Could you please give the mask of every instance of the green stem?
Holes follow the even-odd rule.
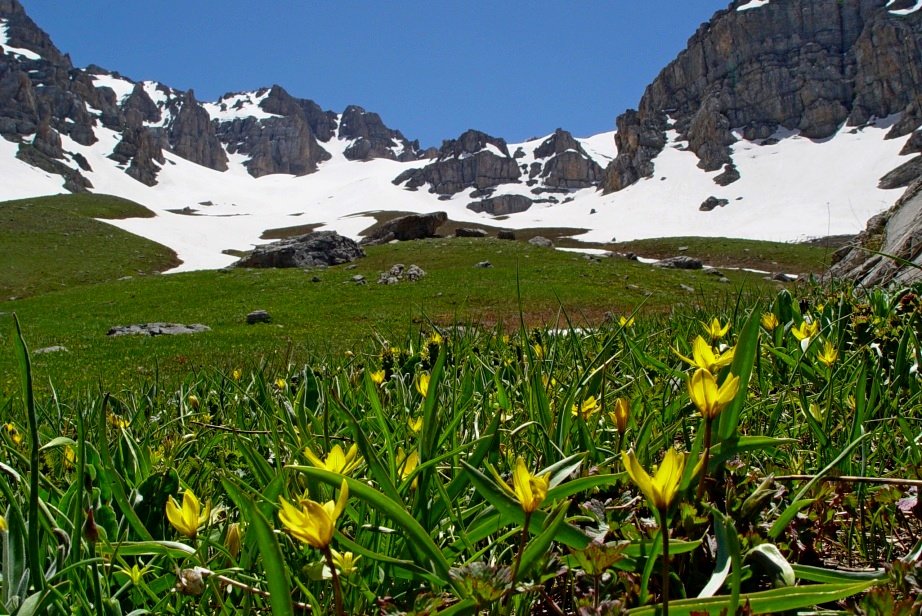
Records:
[[[667,523],[667,519],[668,513],[666,508],[659,509],[661,528],[661,533],[663,542],[662,551],[662,616],[668,616],[669,590],[669,581],[670,577],[669,566],[669,531]]]
[[[705,418],[705,430],[704,453],[701,474],[699,478],[699,483],[696,496],[699,503],[701,502],[703,497],[706,478],[708,471],[708,467],[710,454],[710,450],[712,442],[712,428],[713,418]]]
[[[514,564],[512,572],[512,582],[514,586],[517,577],[521,562],[522,557],[527,543],[528,532],[531,516],[531,512],[526,511],[522,532],[520,536],[520,542],[518,552]]]
[[[334,563],[331,549],[328,546],[322,550],[326,560],[328,568],[330,569],[334,593],[335,613],[339,616],[345,616],[343,609],[342,591],[339,577]]]

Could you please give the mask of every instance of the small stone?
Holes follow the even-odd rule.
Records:
[[[729,283],[731,282],[730,279],[729,279],[725,277],[722,277],[718,279],[719,282],[724,283]]]
[[[271,322],[271,315],[265,310],[255,310],[246,315],[246,320],[247,324],[267,323]]]
[[[722,273],[718,270],[717,269],[712,267],[709,267],[704,269],[704,274],[709,275],[722,276]]]
[[[355,275],[351,277],[351,281],[357,284],[361,285],[366,284],[365,276],[361,275]]]
[[[702,269],[703,265],[701,261],[697,259],[685,255],[682,255],[656,261],[653,265],[657,267],[692,270],[695,269]]]
[[[480,268],[492,268],[493,266],[491,262],[489,261],[484,261],[477,263],[475,267]]]
[[[469,228],[459,228],[455,230],[455,237],[481,238],[487,236],[487,232],[483,229]]]
[[[792,275],[780,272],[778,272],[771,276],[771,279],[775,281],[786,282],[791,282],[797,280],[798,277],[796,275]]]
[[[68,350],[65,346],[58,345],[51,346],[42,348],[32,351],[32,355],[40,355],[49,353],[60,352],[67,352]]]
[[[687,292],[695,292],[694,288],[688,285],[682,284],[679,285],[681,289]]]
[[[628,284],[624,286],[626,289],[634,291],[640,291],[640,287],[638,285],[632,284]]]
[[[343,269],[348,270],[353,270],[357,268],[357,265],[355,264],[350,264]]]
[[[318,276],[314,275],[316,276],[312,276],[311,281],[313,283],[317,283],[321,282],[321,280]]]
[[[528,241],[529,244],[540,247],[547,248],[553,248],[553,242],[549,239],[545,237],[541,236],[535,236]]]

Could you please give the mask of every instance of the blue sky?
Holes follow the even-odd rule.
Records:
[[[227,91],[249,90],[278,83],[295,96],[313,99],[325,109],[340,111],[352,103],[380,113],[386,124],[430,147],[473,127],[514,142],[548,133],[560,126],[581,137],[613,129],[616,115],[638,103],[644,88],[681,49],[700,24],[728,5],[730,0],[494,0],[410,0],[396,1],[380,0],[156,0],[20,0],[30,15],[79,66],[95,63],[137,80],[154,79],[180,89],[193,88],[199,100],[214,100]]]

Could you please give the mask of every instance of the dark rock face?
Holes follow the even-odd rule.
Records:
[[[88,192],[93,184],[78,171],[57,160],[49,157],[33,145],[20,144],[16,156],[19,159],[31,165],[39,168],[49,173],[60,175],[64,178],[64,189],[74,193]]]
[[[196,101],[193,91],[189,90],[182,99],[169,130],[168,137],[170,146],[174,153],[186,159],[206,167],[220,171],[227,170],[227,156],[216,134],[208,112]]]
[[[878,184],[878,188],[885,189],[905,188],[918,178],[922,177],[922,154],[902,164],[895,169],[883,176]]]
[[[416,189],[428,183],[430,192],[442,195],[452,195],[469,188],[476,188],[482,190],[506,183],[516,183],[520,181],[521,172],[515,159],[510,155],[505,141],[475,130],[468,130],[457,139],[444,141],[437,158],[433,163],[422,168],[409,170],[399,175],[393,182],[396,186],[403,184],[410,189]]]
[[[301,268],[330,266],[350,262],[365,255],[361,247],[355,242],[332,231],[318,231],[296,238],[283,240],[256,247],[251,254],[239,260],[234,266],[238,267],[261,268]]]
[[[421,215],[413,214],[395,218],[385,223],[372,234],[362,239],[362,244],[373,245],[387,243],[391,241],[406,241],[434,237],[438,228],[447,221],[447,213],[441,211]]]
[[[519,195],[503,195],[469,203],[466,208],[479,213],[484,212],[494,216],[503,216],[523,212],[529,209],[533,205],[533,200],[527,197]]]
[[[358,106],[350,106],[342,113],[339,131],[339,138],[355,141],[343,153],[348,160],[369,160],[379,158],[408,162],[420,158],[419,145],[418,141],[410,142],[399,131],[390,129],[385,125],[378,114],[369,112]],[[395,151],[399,150],[399,156]]]
[[[542,168],[539,175],[543,180],[545,185],[553,188],[576,189],[597,186],[603,175],[603,170],[585,151],[570,133],[561,129],[557,129],[554,134],[542,143],[535,151],[535,159],[547,159]]]
[[[126,173],[135,179],[149,186],[157,184],[157,173],[165,161],[158,139],[144,125],[134,128],[128,127],[123,131],[121,140],[109,157],[117,162],[128,165]]]
[[[457,228],[455,231],[455,237],[478,238],[482,238],[488,235],[486,231],[482,229],[472,228]]]
[[[870,219],[866,227],[851,244],[842,247],[833,254],[833,264],[827,273],[829,278],[846,278],[862,285],[887,284],[891,282],[910,283],[922,278],[922,225],[922,179],[918,179],[909,186],[897,202],[888,210]],[[875,252],[896,257],[892,260]]]
[[[741,177],[739,172],[735,165],[731,164],[726,164],[722,173],[715,176],[714,181],[717,184],[721,186],[726,186],[736,181]]]
[[[904,17],[891,14],[885,0],[803,0],[777,1],[746,11],[735,10],[748,0],[734,0],[729,9],[718,12],[691,37],[685,50],[647,87],[637,111],[631,110],[617,118],[617,157],[606,169],[603,187],[606,192],[621,190],[640,178],[652,176],[652,160],[666,144],[665,131],[670,122],[700,159],[699,166],[709,172],[730,163],[729,146],[735,140],[730,129],[740,129],[746,139],[766,139],[780,127],[799,131],[804,136],[817,140],[831,136],[845,122],[858,126],[873,118],[903,112],[903,117],[888,136],[906,135],[922,123],[919,102],[922,91],[922,14],[917,12]]]
[[[256,177],[277,173],[304,175],[315,172],[318,163],[329,159],[330,155],[317,142],[305,109],[313,113],[312,102],[295,99],[278,86],[274,86],[260,104],[264,111],[278,116],[259,119],[252,117],[237,118],[228,122],[216,123],[218,138],[227,145],[227,150],[230,154],[241,153],[250,157],[246,164],[249,174]],[[321,115],[311,115],[314,122],[325,131],[332,130],[329,123],[336,121]],[[261,90],[257,95],[266,93]]]

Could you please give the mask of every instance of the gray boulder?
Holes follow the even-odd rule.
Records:
[[[528,240],[528,243],[535,246],[546,248],[553,248],[554,244],[551,240],[545,237],[541,236],[536,236]]]
[[[486,213],[495,216],[503,216],[527,211],[533,205],[533,200],[527,197],[520,195],[500,195],[502,196],[493,197],[470,203],[466,207],[471,210],[478,213]]]
[[[681,255],[656,261],[653,265],[657,267],[678,269],[693,270],[702,269],[703,265],[701,261],[698,259],[684,255]]]
[[[366,245],[374,245],[386,243],[396,240],[405,241],[435,237],[437,229],[447,221],[447,212],[440,211],[426,214],[413,214],[400,217],[388,221],[370,235],[363,238],[361,244]]]
[[[726,199],[719,199],[713,196],[709,196],[699,207],[699,211],[710,211],[718,207],[722,207],[726,206],[730,201]]]
[[[159,322],[153,323],[139,324],[124,326],[115,326],[109,329],[107,336],[118,337],[116,336],[133,335],[153,336],[166,335],[179,335],[199,333],[210,331],[209,327],[202,324],[189,324],[191,325]]]
[[[297,238],[287,239],[256,247],[251,254],[240,259],[234,266],[238,267],[261,268],[301,268],[331,266],[350,262],[366,255],[356,242],[331,231],[318,231]]]

